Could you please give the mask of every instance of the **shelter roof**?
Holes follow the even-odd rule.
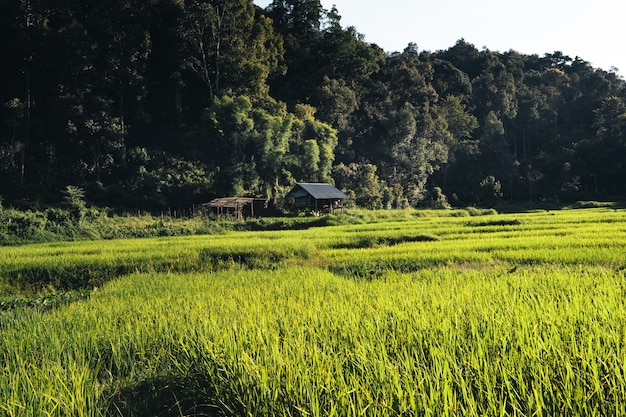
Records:
[[[241,207],[246,204],[251,204],[258,199],[246,197],[223,197],[221,198],[217,198],[210,201],[210,202],[206,204],[210,207],[215,207],[236,208]]]
[[[287,197],[292,198],[304,197],[307,193],[317,200],[340,200],[347,199],[348,196],[330,184],[322,183],[296,183],[296,186],[288,193]]]

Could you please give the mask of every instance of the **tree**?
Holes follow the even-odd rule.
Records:
[[[480,183],[480,187],[481,195],[480,200],[484,203],[494,205],[498,203],[502,196],[501,185],[499,181],[492,175],[490,175],[483,179]]]
[[[349,195],[354,195],[355,203],[360,207],[374,209],[378,209],[382,208],[383,198],[383,188],[380,180],[377,174],[377,166],[366,163],[352,163],[348,165],[341,163],[333,168],[333,175],[336,179],[336,185],[343,190]]]
[[[203,147],[204,160],[210,168],[216,172],[216,186],[221,193],[232,194],[238,183],[238,193],[246,193],[255,191],[249,187],[250,183],[244,184],[243,177],[247,171],[245,165],[254,164],[250,157],[255,147],[253,140],[255,123],[252,113],[253,106],[249,97],[245,96],[225,96],[215,98],[205,117],[206,121],[206,140]]]
[[[64,186],[74,184],[102,204],[150,207],[184,204],[216,194],[241,193],[265,198],[275,204],[295,180],[332,181],[341,166],[368,179],[373,195],[383,194],[385,206],[423,205],[428,202],[476,203],[481,197],[481,180],[493,177],[511,199],[583,198],[585,193],[624,194],[624,106],[626,82],[613,72],[596,69],[579,57],[572,59],[558,52],[542,56],[480,50],[461,39],[449,49],[432,53],[411,44],[402,52],[387,53],[364,38],[354,27],[342,28],[338,9],[324,10],[320,0],[275,0],[263,11],[250,0],[83,0],[0,0],[0,134],[0,193],[11,204],[23,201],[58,202]]]
[[[433,85],[439,96],[443,97],[448,96],[452,96],[459,97],[464,104],[468,103],[472,94],[472,86],[471,81],[468,75],[454,66],[449,62],[435,57],[432,61],[432,65],[434,72],[433,81]]]
[[[470,80],[475,78],[482,72],[482,66],[483,54],[472,44],[461,38],[455,44],[455,45],[444,51],[436,53],[437,56],[446,61],[450,62],[453,66],[457,68],[468,76]]]
[[[334,158],[334,151],[337,144],[336,130],[314,118],[315,109],[306,105],[297,106],[294,113],[272,115],[266,110],[255,108],[247,96],[225,96],[215,99],[206,116],[206,127],[203,157],[206,164],[216,173],[215,180],[216,193],[229,193],[254,195],[272,200],[274,205],[278,205],[278,199],[295,180],[306,181],[331,181],[330,175]]]
[[[401,184],[411,205],[416,206],[424,199],[427,191],[427,183],[430,177],[448,158],[448,144],[450,140],[450,134],[443,118],[438,118],[435,114],[431,114],[432,109],[419,109],[406,102],[400,110],[390,112],[388,119],[383,122],[384,130],[379,146],[378,164],[381,169],[381,178],[388,184]]]
[[[25,115],[25,104],[18,98],[13,98],[4,105],[5,113],[5,117],[3,122],[10,130],[10,138],[7,144],[0,144],[0,169],[4,174],[5,178],[10,179],[17,177],[16,172],[16,156],[19,152],[20,134]]]
[[[487,116],[485,121],[480,130],[481,151],[481,161],[483,168],[483,173],[487,178],[493,176],[499,182],[498,178],[505,178],[508,180],[509,198],[513,199],[514,182],[518,179],[519,175],[518,171],[519,163],[511,153],[509,146],[506,140],[504,125],[501,119],[497,116],[495,112],[491,111]]]
[[[302,166],[304,178],[311,182],[316,182],[320,181],[319,177],[320,149],[315,139],[309,139],[304,141],[303,146],[303,150],[301,166]]]
[[[449,139],[445,144],[447,148],[447,158],[442,161],[443,186],[442,191],[447,193],[448,175],[450,166],[454,164],[459,155],[466,155],[478,153],[478,142],[472,138],[472,134],[478,127],[478,122],[477,118],[468,112],[460,97],[448,95],[433,109],[445,123],[445,129],[449,132],[449,136],[444,136]]]
[[[476,108],[481,110],[483,116],[490,112],[494,112],[500,119],[515,119],[518,110],[517,93],[517,87],[514,76],[508,70],[505,65],[501,62],[496,54],[490,53],[487,55],[488,61],[488,65],[478,77],[472,80],[473,92],[472,98],[473,104]]]
[[[291,31],[296,39],[304,41],[308,40],[311,36],[315,36],[320,31],[324,12],[320,0],[273,0],[268,7],[271,16],[275,21],[278,28]]]
[[[9,115],[6,119],[11,128],[11,149],[9,158],[11,165],[17,163],[19,167],[16,178],[9,176],[9,181],[16,179],[22,189],[25,184],[26,174],[26,167],[32,139],[33,85],[33,69],[37,67],[39,57],[37,41],[42,32],[40,4],[33,0],[20,0],[11,2],[6,1],[0,4],[1,26],[0,48],[3,52],[3,62],[0,66],[2,76],[5,80],[4,88],[0,88],[0,101],[8,111]],[[18,161],[11,154],[17,150]]]
[[[267,200],[271,200],[274,207],[278,206],[278,200],[285,190],[285,185],[293,182],[291,175],[287,170],[287,158],[289,150],[289,142],[292,134],[294,115],[278,116],[273,116],[263,110],[257,110],[255,114],[255,124],[258,135],[257,167],[263,184],[264,196]]]
[[[64,196],[64,200],[66,204],[69,208],[72,216],[78,225],[81,223],[85,215],[87,209],[86,205],[85,196],[85,192],[82,188],[72,185],[68,185],[63,192]]]
[[[595,120],[593,126],[596,130],[596,137],[591,141],[582,142],[578,150],[586,156],[588,170],[596,191],[604,190],[612,194],[623,194],[626,190],[623,181],[626,176],[626,130],[626,105],[623,99],[613,96],[606,98],[595,112]]]
[[[274,35],[270,20],[262,14],[256,15],[252,0],[193,0],[186,3],[180,29],[186,47],[185,66],[196,74],[207,88],[209,101],[222,92],[262,96],[267,93],[266,78],[278,68],[283,52],[281,39]]]
[[[603,100],[600,107],[594,111],[595,115],[595,120],[592,127],[596,130],[596,137],[600,140],[615,143],[619,145],[626,145],[626,105],[620,97],[610,96]]]
[[[293,138],[291,142],[290,153],[296,157],[297,161],[293,167],[294,177],[302,181],[331,181],[330,175],[335,157],[334,153],[338,142],[337,134],[336,130],[329,125],[318,120],[314,117],[315,113],[315,109],[311,106],[299,104],[295,109],[295,116]]]

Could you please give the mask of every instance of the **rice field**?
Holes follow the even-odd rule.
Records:
[[[626,211],[604,208],[474,216],[410,211],[393,214],[371,213],[353,217],[351,224],[287,231],[263,232],[231,232],[220,235],[39,244],[0,248],[0,415],[13,416],[610,416],[626,415]]]

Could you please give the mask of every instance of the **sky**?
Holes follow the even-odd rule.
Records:
[[[540,56],[558,51],[572,58],[579,57],[595,67],[609,71],[614,66],[622,77],[626,76],[626,2],[622,0],[418,0],[322,0],[323,7],[329,10],[335,5],[341,17],[341,27],[354,26],[358,32],[364,35],[366,42],[376,44],[387,52],[402,51],[411,42],[415,43],[420,51],[433,51],[449,49],[461,38],[480,49],[503,52],[513,50],[525,54],[536,54]],[[253,0],[255,4],[265,8],[271,0]]]

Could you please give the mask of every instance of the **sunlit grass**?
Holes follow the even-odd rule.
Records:
[[[478,271],[443,268],[412,274],[387,273],[377,281],[356,281],[311,268],[205,274],[135,275],[113,282],[86,300],[48,313],[16,312],[6,315],[2,334],[3,374],[2,394],[9,398],[8,415],[21,409],[47,410],[54,415],[68,415],[79,409],[96,416],[104,409],[140,413],[172,404],[149,403],[148,398],[177,398],[185,413],[215,410],[234,415],[356,415],[367,409],[370,415],[426,414],[489,415],[573,414],[582,415],[626,412],[624,387],[626,314],[624,277],[599,267]]]
[[[36,292],[59,292],[58,283],[85,294],[44,309],[40,304],[6,304],[0,315],[0,416],[277,415],[357,416],[608,415],[626,415],[626,212],[602,209],[463,217],[422,217],[404,214],[385,220],[375,216],[359,224],[280,232],[230,232],[222,235],[29,245],[1,249],[0,256],[0,286],[4,299],[33,296]]]

